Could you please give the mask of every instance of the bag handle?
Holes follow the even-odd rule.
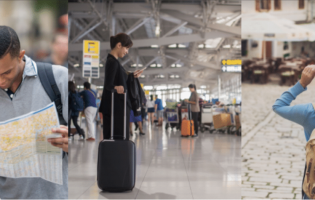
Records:
[[[92,92],[92,95],[96,98],[95,94],[89,89],[88,92],[89,90],[91,94]]]
[[[111,140],[115,139],[114,138],[114,93],[117,93],[117,91],[118,90],[114,89],[112,91],[112,99],[111,116]],[[126,109],[127,103],[126,105],[127,94],[127,90],[125,90],[124,95],[124,136],[123,140],[127,139],[126,138],[126,125],[127,127],[126,121],[127,123],[126,116]]]

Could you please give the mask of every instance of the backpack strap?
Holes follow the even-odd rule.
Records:
[[[62,105],[61,94],[55,80],[52,68],[52,65],[47,63],[39,63],[41,62],[37,63],[38,73],[40,80],[47,94],[50,98],[52,102],[55,102],[56,107],[60,123],[60,124],[65,125],[67,125],[67,123],[64,119],[62,111]]]

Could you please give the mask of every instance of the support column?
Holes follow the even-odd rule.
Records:
[[[219,74],[218,77],[218,97],[220,101],[221,91],[221,78]]]

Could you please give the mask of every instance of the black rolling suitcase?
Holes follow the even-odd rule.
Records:
[[[121,192],[131,190],[135,187],[136,168],[136,150],[135,145],[133,141],[125,140],[126,136],[126,92],[124,95],[124,134],[124,140],[114,140],[113,120],[114,118],[114,93],[116,90],[112,92],[111,127],[111,140],[103,140],[99,145],[98,159],[97,168],[97,180],[98,186],[101,190],[111,192]]]

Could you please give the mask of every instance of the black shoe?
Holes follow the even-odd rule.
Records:
[[[140,135],[145,135],[145,133],[141,132],[140,131]]]
[[[194,135],[191,136],[193,137],[198,137],[198,134],[194,134]]]

